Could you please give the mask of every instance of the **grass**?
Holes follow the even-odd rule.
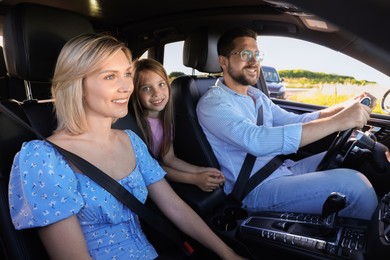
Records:
[[[367,90],[367,86],[363,87],[361,86],[341,85],[323,84],[325,85],[309,86],[299,87],[304,90],[297,92],[293,92],[293,94],[289,94],[287,98],[288,100],[298,102],[317,105],[324,106],[331,106],[338,103],[342,102],[355,96],[365,91],[372,93],[373,95],[377,97],[377,102],[375,108],[373,109],[373,113],[381,114],[385,114],[382,110],[380,106],[381,91],[376,90],[374,86],[370,86]],[[298,87],[295,85],[290,89],[295,89]],[[287,83],[286,88],[291,88]]]

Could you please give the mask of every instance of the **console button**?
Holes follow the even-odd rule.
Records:
[[[316,245],[315,243],[315,248],[319,250],[324,250],[326,247],[326,243],[322,241],[317,241]]]
[[[341,245],[343,246],[341,247],[349,248],[350,241],[351,241],[350,237],[345,237],[343,240]]]

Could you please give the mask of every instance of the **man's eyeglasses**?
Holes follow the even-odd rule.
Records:
[[[241,60],[247,62],[251,61],[253,58],[258,62],[262,61],[264,57],[264,53],[260,51],[257,51],[253,52],[249,50],[241,50],[243,51],[235,52],[230,53],[230,55],[240,55]]]

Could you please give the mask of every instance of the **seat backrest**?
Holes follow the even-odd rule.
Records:
[[[209,143],[199,123],[196,113],[196,106],[199,99],[209,88],[215,84],[217,77],[213,76],[186,76],[177,77],[171,84],[175,116],[175,126],[174,147],[176,156],[192,164],[202,166],[219,168],[219,164]],[[195,69],[202,72],[213,73],[217,73],[221,71],[218,61],[216,47],[218,38],[218,34],[212,33],[205,31],[198,31],[190,34],[186,39],[184,46],[183,61],[184,65]],[[219,188],[211,193],[204,192],[194,185],[188,185],[177,183],[173,183],[172,185],[177,193],[202,216],[204,216],[211,212],[213,208],[224,200],[225,196],[223,189]]]
[[[10,77],[15,77],[32,85],[32,92],[33,98],[41,100],[50,98],[50,85],[58,55],[64,44],[70,39],[83,33],[89,33],[94,31],[90,22],[84,17],[78,14],[63,10],[37,5],[27,3],[23,3],[15,6],[7,13],[4,19],[4,44],[3,42],[4,50],[5,60]],[[9,86],[12,88],[21,86]],[[26,99],[31,99],[27,95]]]
[[[183,159],[192,163],[203,166],[209,166],[219,168],[219,165],[209,143],[200,126],[198,120],[196,113],[196,106],[199,99],[211,86],[215,85],[217,77],[208,75],[208,76],[203,75],[201,76],[184,76],[176,78],[172,83],[172,93],[174,105],[175,117],[175,139],[174,144],[175,152]],[[220,73],[221,69],[218,62],[217,49],[218,33],[210,32],[206,30],[193,31],[185,40],[183,52],[183,64],[204,73]]]
[[[87,19],[77,14],[53,8],[30,4],[21,4],[13,7],[6,15],[4,21],[4,53],[8,74],[13,79],[5,86],[10,97],[15,96],[19,101],[9,99],[1,101],[15,113],[46,137],[50,135],[56,126],[56,120],[53,111],[53,104],[50,95],[51,80],[58,55],[64,44],[70,39],[80,34],[93,32],[93,27]],[[30,259],[49,259],[34,229],[30,229],[19,231],[15,230],[10,218],[8,200],[8,185],[9,175],[13,159],[17,151],[19,151],[23,142],[38,138],[36,136],[4,114],[0,113],[0,172],[0,239],[3,246],[4,258],[21,260]],[[24,85],[31,86],[30,92],[21,97],[24,90]]]
[[[10,217],[8,199],[8,187],[9,175],[14,156],[20,150],[22,143],[36,138],[36,136],[28,130],[23,127],[6,115],[0,112],[0,143],[0,239],[3,246],[3,259],[31,260],[36,259],[49,259],[36,233],[35,229],[31,229],[20,231],[15,230]],[[28,121],[20,103],[15,100],[5,100],[1,102],[15,114],[24,120]]]
[[[2,46],[0,46],[0,100],[7,99],[9,98],[7,87],[7,70]]]
[[[174,145],[175,153],[182,159],[195,165],[219,168],[219,164],[205,135],[198,121],[198,118],[196,114],[196,106],[199,99],[207,90],[210,86],[215,85],[216,77],[199,78],[195,76],[182,76],[172,81],[172,96],[174,101],[175,121],[175,134]]]

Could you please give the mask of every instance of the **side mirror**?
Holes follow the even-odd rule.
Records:
[[[387,114],[390,115],[390,90],[388,90],[384,95],[382,98],[381,105],[382,110]]]

